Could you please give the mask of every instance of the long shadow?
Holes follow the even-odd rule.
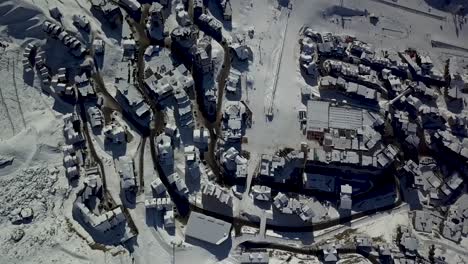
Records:
[[[447,11],[452,13],[456,13],[456,12],[461,15],[464,16],[468,14],[468,2],[464,1],[451,1],[431,0],[424,0],[427,4],[433,8],[444,11]]]
[[[30,70],[32,71],[27,72],[23,70],[23,79],[24,83],[32,87],[34,83],[35,75],[35,69]]]
[[[222,203],[217,199],[211,196],[203,195],[202,199],[203,207],[203,208],[207,208],[208,210],[213,211],[219,214],[226,215],[230,217],[234,216],[233,215],[233,209],[232,207]]]
[[[115,39],[118,43],[120,45],[122,40],[123,24],[122,24],[123,20],[123,16],[122,14],[118,15],[122,21],[122,22],[118,23],[113,23],[109,21],[101,11],[94,9],[96,8],[91,8],[91,12],[96,19],[100,22],[101,22],[101,28],[107,37],[110,38]]]
[[[83,221],[82,216],[78,209],[74,208],[72,213],[73,217],[88,233],[93,239],[97,243],[109,245],[115,245],[120,244],[120,242],[125,235],[126,231],[125,222],[124,222],[104,233],[102,233],[93,228],[88,224]]]
[[[307,74],[301,67],[301,75],[306,83],[307,85],[312,86],[317,86],[318,84],[318,78],[319,74],[318,73],[314,76]]]
[[[205,4],[206,7],[215,18],[221,22],[222,22],[223,26],[226,31],[232,31],[232,21],[224,19],[224,16],[222,8],[220,4],[221,2],[221,0],[209,0],[204,2],[208,2],[209,3]],[[234,1],[236,0],[232,0]]]
[[[230,239],[227,240],[220,245],[214,245],[203,241],[188,237],[186,237],[184,242],[203,248],[208,251],[212,254],[219,260],[227,258],[229,254],[230,250],[232,246],[232,240]]]
[[[331,16],[335,15],[344,17],[363,16],[367,15],[367,13],[365,10],[353,9],[346,7],[335,5],[333,5],[325,10],[324,12],[326,16]]]
[[[62,114],[70,113],[73,112],[73,105],[63,101],[55,96],[53,96],[57,98],[54,98],[54,103],[52,107],[53,110],[58,112]]]
[[[113,158],[115,159],[125,155],[126,154],[127,144],[123,143],[122,144],[114,143],[107,139],[105,139],[104,144],[104,150],[111,153]]]
[[[126,208],[134,209],[136,206],[136,191],[126,190],[121,189],[120,193],[120,197],[123,204]]]

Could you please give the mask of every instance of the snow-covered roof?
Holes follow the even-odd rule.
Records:
[[[231,225],[230,223],[208,216],[195,212],[191,212],[187,225],[185,235],[189,237],[193,238],[213,244],[218,245],[222,244],[226,240],[228,239],[230,233]]]
[[[323,101],[309,100],[307,104],[307,131],[319,131],[323,132],[324,130],[328,129],[329,125],[329,103]]]

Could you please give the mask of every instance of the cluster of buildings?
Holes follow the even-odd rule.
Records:
[[[434,67],[433,63],[430,57],[427,55],[420,54],[414,50],[410,49],[399,53],[402,59],[407,63],[412,74],[413,74],[425,82],[430,83],[432,82],[438,84],[445,84],[445,78],[443,73]]]
[[[242,80],[242,78],[247,78],[244,76],[238,71],[234,69],[231,69],[229,73],[228,80],[227,78],[225,90],[229,93],[231,93],[235,95],[240,90],[245,90],[244,83],[245,81]]]
[[[396,263],[400,264],[427,263],[431,263],[423,259],[419,254],[420,245],[418,240],[408,227],[404,226],[399,226],[397,230],[398,234],[395,238],[397,245],[388,244],[384,242],[377,242],[375,239],[365,235],[357,235],[352,237],[346,241],[340,241],[335,243],[331,242],[324,244],[319,247],[321,260],[325,263],[337,263],[347,260],[343,259],[340,260],[340,255],[344,253],[355,252],[364,256],[370,256],[373,261],[377,263]],[[434,256],[436,263],[446,263],[438,256]]]
[[[314,41],[309,37],[306,37],[301,40],[301,46],[300,61],[301,69],[303,69],[307,74],[313,76],[311,77],[316,77],[318,70],[317,63],[318,57],[316,56],[317,48]],[[304,31],[307,32],[309,31]]]
[[[239,101],[227,101],[224,106],[222,120],[222,136],[225,141],[235,142],[239,142],[242,138],[245,131],[245,120],[246,108],[243,102]]]
[[[163,225],[166,230],[171,230],[175,228],[175,216],[174,205],[171,199],[168,195],[166,187],[159,177],[157,175],[155,179],[150,184],[152,192],[151,197],[145,200],[145,208],[148,210],[155,210],[160,213],[163,217]],[[170,184],[174,184],[173,180],[177,180],[177,176],[175,175],[167,178],[170,179]]]
[[[188,25],[190,26],[184,26],[186,27],[180,26],[176,27],[171,33],[171,38],[175,45],[176,50],[181,52],[181,54],[185,54],[188,55],[191,53],[186,50],[191,48],[192,46],[196,44],[199,33],[199,32],[198,28],[192,25]]]
[[[309,149],[307,164],[316,163],[347,165],[357,167],[365,167],[378,169],[390,166],[394,161],[398,151],[393,145],[384,145],[382,141],[382,135],[378,131],[385,122],[379,114],[362,109],[338,105],[327,101],[309,100],[307,104],[307,116],[305,132],[308,139],[318,141],[322,146]]]
[[[203,196],[201,197],[208,197],[216,200],[225,205],[229,207],[233,207],[232,200],[232,196],[230,192],[215,184],[208,182],[206,182],[202,184],[202,186],[201,191]]]
[[[54,90],[55,93],[64,96],[70,96],[74,95],[75,91],[71,85],[69,85],[69,82],[66,68],[62,68],[58,69],[57,74],[52,77],[51,85]]]
[[[149,9],[149,13],[146,25],[146,30],[149,36],[153,39],[157,40],[161,40],[165,37],[166,33],[164,27],[165,19],[163,11],[164,7],[161,3],[155,2],[154,1]]]
[[[238,150],[236,148],[232,147],[227,150],[223,152],[222,152],[220,160],[225,170],[225,173],[232,174],[234,174],[236,179],[245,179],[247,176],[247,170],[248,160],[240,154]]]
[[[450,84],[447,88],[447,95],[450,99],[455,100],[463,100],[464,95],[468,90],[468,70],[463,68],[459,58],[455,57],[450,58],[448,67],[450,80]]]
[[[36,60],[36,56],[39,48],[38,45],[32,42],[30,42],[25,48],[22,55],[23,59],[22,60],[23,67],[25,72],[30,72],[32,71]]]
[[[113,144],[125,144],[127,141],[126,133],[126,129],[117,121],[114,121],[109,124],[105,126],[104,125],[103,132],[105,139]]]
[[[141,93],[137,89],[134,83],[132,68],[128,62],[119,62],[117,66],[116,75],[114,82],[114,84],[117,89],[116,100],[124,106],[124,109],[134,116],[135,120],[136,120],[145,124],[148,124],[151,119],[151,113],[149,105],[145,101]]]
[[[420,80],[426,83],[434,83],[439,84],[444,83],[444,76],[434,65],[430,57],[411,49],[400,52],[396,52],[389,50],[377,50],[369,44],[350,36],[340,36],[329,33],[322,34],[314,31],[310,28],[306,28],[303,33],[305,38],[309,38],[316,43],[316,48],[319,55],[328,58],[345,59],[349,61],[355,61],[369,67],[378,72],[384,74],[383,70],[389,71],[393,75],[407,79],[407,71],[411,72],[413,76],[416,80]]]
[[[320,89],[338,89],[344,93],[348,97],[357,99],[364,103],[374,104],[372,105],[378,104],[381,98],[381,93],[374,89],[369,88],[366,86],[352,81],[348,82],[342,77],[335,78],[331,76],[320,77],[319,86]],[[304,89],[302,96],[305,98],[310,98],[311,94],[310,90]]]
[[[156,142],[154,142],[158,145],[156,146],[158,158],[161,165],[169,167],[173,167],[174,163],[174,153],[172,145],[172,139],[168,135],[162,134],[156,138]]]
[[[463,236],[465,239],[468,235],[468,196],[465,194],[459,198],[455,204],[452,205],[448,210],[446,217],[442,223],[441,233],[443,237],[459,244]]]
[[[88,19],[83,15],[78,15],[76,14],[72,16],[73,23],[76,27],[85,31],[88,32],[90,31],[90,23]]]
[[[43,25],[43,30],[47,33],[52,37],[57,39],[62,42],[64,46],[66,46],[71,54],[76,57],[83,57],[87,51],[83,44],[75,37],[71,35],[61,26],[56,24],[49,21],[45,21]]]
[[[468,140],[465,138],[461,138],[457,136],[452,134],[450,131],[446,130],[438,130],[434,133],[433,137],[435,142],[439,144],[442,148],[460,157],[464,160],[468,159]]]
[[[116,2],[111,0],[93,0],[91,1],[92,7],[92,9],[96,10],[104,15],[104,16],[110,24],[111,26],[116,27],[122,24],[123,20],[123,16],[122,12],[120,8]]]
[[[418,130],[418,124],[410,119],[409,113],[407,111],[403,111],[397,110],[394,114],[392,120],[392,126],[396,128],[395,132],[396,131],[400,137],[404,138],[404,142],[408,144],[403,145],[403,147],[408,147],[408,149],[419,150],[420,139],[417,134]]]
[[[393,164],[399,151],[393,146],[389,145],[385,147],[382,146],[373,153],[368,155],[367,154],[353,151],[341,150],[336,149],[329,151],[327,151],[320,147],[313,147],[308,150],[307,165],[318,167],[331,167],[345,170],[348,169],[352,170],[354,169],[358,171],[360,170],[372,173],[377,173]]]
[[[80,166],[83,162],[83,158],[81,154],[81,149],[77,148],[76,150],[74,145],[66,145],[62,147],[62,151],[64,156],[63,159],[63,164],[65,169],[66,175],[69,180],[73,180],[79,177],[80,173]]]
[[[212,73],[214,66],[212,58],[212,43],[211,45],[212,38],[206,35],[204,35],[193,48],[194,49],[193,53],[193,64],[195,70],[203,75]]]
[[[419,240],[417,238],[410,228],[406,226],[400,226],[397,231],[398,235],[397,243],[400,247],[402,249],[400,254],[398,254],[393,258],[399,259],[400,262],[407,260],[409,261],[413,260],[413,262],[416,258],[420,244]]]
[[[45,52],[41,50],[41,48],[37,44],[30,42],[26,47],[23,53],[23,59],[22,61],[25,73],[28,73],[33,71],[35,67],[41,80],[41,82],[44,87],[48,87],[50,84],[50,71],[45,62]]]
[[[445,175],[439,170],[435,161],[428,161],[420,162],[419,164],[409,159],[399,170],[400,176],[412,179],[413,184],[419,195],[420,203],[427,206],[439,206],[444,204],[452,198],[459,195],[464,186],[463,179],[456,170],[455,172],[447,175]]]
[[[447,169],[439,167],[435,160],[429,157],[419,159],[419,163],[409,160],[400,168],[399,172],[400,176],[411,183],[410,187],[415,191],[417,199],[413,199],[413,206],[418,206],[422,209],[411,212],[412,223],[414,227],[415,231],[432,236],[440,235],[444,238],[452,241],[456,243],[460,242],[462,238],[468,236],[468,197],[464,192],[465,186],[462,175],[457,169],[447,171]]]
[[[179,194],[183,196],[187,196],[189,192],[189,191],[186,184],[184,179],[181,177],[179,173],[175,172],[167,176],[169,184],[174,187],[175,187],[175,189]]]
[[[335,78],[326,78],[321,81],[320,86],[327,89],[337,87],[351,97],[355,97],[366,102],[378,103],[380,97],[397,96],[409,88],[416,93],[421,93],[428,97],[434,96],[435,92],[430,86],[434,85],[441,86],[447,85],[444,75],[435,67],[429,56],[420,54],[414,50],[409,49],[401,52],[396,52],[389,50],[375,50],[371,45],[346,35],[341,36],[330,33],[322,34],[314,31],[310,28],[305,28],[302,33],[300,62],[303,70],[310,75],[317,75],[317,68],[320,73],[330,75]],[[310,94],[309,89],[303,89],[306,95]],[[408,77],[411,72],[412,82]]]
[[[284,155],[279,155],[282,153],[277,153],[273,155],[263,154],[261,158],[259,171],[258,176],[262,178],[268,182],[285,183],[291,179],[292,173],[296,168],[301,168],[304,166],[305,158],[304,152],[295,150],[294,150]]]
[[[402,52],[376,51],[368,44],[349,36],[337,36],[330,33],[320,34],[306,27],[301,42],[300,65],[307,75],[324,74],[318,80],[318,89],[323,90],[337,89],[346,96],[379,109],[379,101],[393,98],[386,110],[396,136],[403,137],[405,144],[417,149],[424,143],[419,132],[425,129],[435,132],[424,140],[432,142],[430,148],[441,147],[466,160],[468,156],[468,141],[462,139],[468,124],[468,113],[449,114],[437,108],[435,102],[439,93],[432,85],[448,84],[445,97],[455,100],[464,99],[463,94],[468,90],[466,74],[452,73],[448,83],[429,58],[412,50]],[[288,184],[290,180],[298,180],[303,192],[335,195],[338,210],[351,212],[356,189],[350,184],[342,184],[337,176],[310,172],[311,168],[329,169],[339,173],[370,172],[378,175],[396,163],[399,150],[395,145],[384,143],[383,128],[386,124],[380,113],[334,102],[313,100],[311,89],[303,89],[303,97],[307,102],[306,110],[299,110],[299,119],[307,139],[317,141],[319,146],[294,150],[283,150],[271,155],[262,155],[258,172],[259,181],[250,189],[253,200],[271,202],[275,210],[288,215],[296,215],[306,223],[320,217],[319,202],[301,195],[294,196],[273,190],[269,183]],[[204,169],[198,149],[207,150],[210,137],[209,130],[202,128],[193,129],[193,144],[180,141],[179,128],[193,128],[195,124],[190,94],[196,83],[184,64],[174,65],[169,51],[158,46],[149,46],[145,52],[144,83],[152,98],[144,98],[136,85],[134,70],[129,62],[118,63],[114,85],[117,90],[116,99],[138,120],[143,120],[147,126],[152,115],[147,100],[153,100],[164,109],[167,119],[164,130],[155,140],[158,162],[167,174],[168,185],[184,198],[191,192],[180,172],[182,166],[174,166],[178,158],[176,145],[182,142],[185,172],[192,179],[200,179],[200,173],[212,178],[214,173]],[[191,23],[189,15],[181,4],[175,7],[178,26],[170,33],[174,43],[187,51],[196,72],[206,75],[213,73],[212,38],[221,41],[223,24],[204,10],[203,1],[193,0],[195,22],[207,34],[199,40],[198,30]],[[456,172],[445,175],[429,162],[416,162],[409,160],[401,167],[399,175],[415,179],[411,183],[423,199],[422,204],[424,208],[443,205],[458,197],[464,187],[463,176]],[[239,149],[243,138],[248,109],[242,101],[229,99],[223,104],[221,124],[221,146],[218,157],[225,173],[232,173],[238,180],[247,178],[247,156]],[[87,168],[84,187],[75,203],[75,211],[87,226],[101,233],[111,232],[127,221],[120,206],[104,212],[98,205],[103,194],[101,178],[98,168]],[[442,214],[428,210],[415,211],[413,217],[414,230],[425,233],[438,232],[444,237],[455,242],[468,235],[468,202],[460,198]],[[215,245],[222,245],[230,236],[231,224],[193,211],[185,228],[186,240],[194,239]],[[386,245],[376,246],[369,237],[357,237],[354,242],[357,248],[367,252],[377,251],[381,259],[392,256],[402,264],[417,260],[419,245],[416,237],[409,228],[400,227],[396,241],[401,251],[390,251]],[[84,143],[80,120],[76,114],[65,116],[63,161],[69,179],[78,178],[83,160],[79,147]],[[175,227],[175,209],[162,180],[158,177],[151,184],[152,196],[144,202],[147,210],[156,210],[162,213],[166,230]],[[61,67],[50,82],[56,93],[71,95],[76,91],[82,98],[95,94],[87,73],[76,74],[71,86],[67,69]],[[103,128],[105,138],[116,144],[126,144],[126,129],[116,121],[105,125],[102,111],[96,106],[86,108],[91,128]],[[153,39],[162,40],[167,34],[164,29],[164,8],[168,6],[168,1],[160,1],[151,5],[146,26],[148,35]],[[46,21],[43,28],[51,36],[58,39],[77,57],[83,57],[87,51],[79,40],[68,33],[59,25]],[[122,156],[115,160],[122,190],[135,192],[138,184],[132,157]],[[25,50],[23,62],[27,71],[36,66],[45,85],[51,78],[39,48],[30,43]],[[226,206],[233,208],[233,198],[230,191],[206,180],[201,185],[200,191],[203,199],[214,199]],[[121,12],[115,1],[92,0],[92,5],[116,25],[122,20]],[[225,87],[228,94],[236,94],[245,89],[246,75],[232,68]],[[239,60],[246,61],[252,52],[239,37],[230,47]],[[268,263],[268,253],[244,252],[241,256],[241,263]],[[122,43],[125,57],[133,60],[137,50],[136,40],[126,38]],[[324,260],[329,262],[338,261],[338,247],[326,244],[322,249]],[[232,17],[231,0],[218,0],[224,19],[229,21]],[[215,88],[203,91],[204,100],[214,106],[219,98]],[[90,23],[83,15],[74,15],[74,25],[85,30],[90,30]],[[120,4],[136,12],[142,7],[137,0],[119,0]],[[96,40],[93,44],[96,54],[104,54],[104,41]],[[413,74],[414,82],[408,80],[408,72]]]
[[[95,242],[107,244],[118,244],[124,242],[135,235],[127,224],[127,219],[125,215],[125,208],[117,205],[104,190],[103,181],[100,168],[94,166],[98,160],[90,157],[92,147],[85,148],[85,133],[88,133],[78,113],[73,112],[64,116],[64,123],[63,132],[65,144],[62,148],[65,173],[69,180],[77,183],[80,188],[73,206],[73,216],[88,232]],[[103,98],[95,98],[95,92],[90,77],[94,67],[92,59],[81,60],[89,52],[84,44],[60,25],[47,20],[43,24],[43,30],[51,37],[60,41],[81,64],[77,69],[58,67],[53,76],[46,64],[45,53],[37,44],[31,43],[25,48],[23,62],[27,73],[35,67],[39,74],[43,85],[52,87],[51,92],[61,96],[64,100],[71,99],[72,103],[76,103],[75,98],[82,100],[92,98],[78,108],[87,116],[82,119],[88,121],[94,132],[103,128],[105,137],[109,139],[114,143],[126,143],[125,130],[114,121],[106,126],[101,108]],[[136,190],[136,178],[132,159],[122,156],[116,162],[116,169],[121,179],[121,190]],[[112,2],[103,0],[92,0],[93,7],[99,9],[108,15],[120,13],[120,8]],[[85,16],[76,14],[72,18],[73,24],[79,29],[89,32],[92,26]],[[104,41],[96,40],[93,45],[96,54],[104,54]],[[63,16],[58,8],[52,8],[50,12],[52,17],[62,23]]]
[[[92,230],[91,234],[101,236],[106,234],[111,237],[113,232],[119,232],[119,227],[126,224],[126,217],[123,212],[121,207],[116,207],[110,210],[103,210],[98,206],[99,202],[103,195],[101,176],[98,167],[91,167],[86,170],[86,176],[84,180],[84,186],[74,204],[74,216],[84,222],[86,226]],[[125,240],[129,238],[129,235],[124,235]]]
[[[207,34],[219,41],[223,39],[222,32],[223,26],[222,22],[215,18],[213,15],[209,14],[202,14],[197,18],[195,18],[195,21],[201,30],[202,30]]]
[[[203,128],[198,128],[193,130],[193,140],[198,149],[202,149],[203,150],[207,149],[210,141],[210,134],[208,130],[208,129],[201,127]]]
[[[441,235],[446,239],[450,240],[456,243],[460,242],[462,238],[468,235],[468,223],[465,219],[468,212],[456,210],[459,209],[455,206],[450,208],[448,212],[446,217],[436,211],[432,211],[425,209],[412,212],[412,221],[414,228],[417,232],[423,233],[431,235],[437,233]]]
[[[74,79],[75,86],[77,90],[78,95],[83,98],[89,97],[90,96],[94,96],[95,94],[94,88],[89,78],[85,72],[76,75]]]
[[[268,264],[270,259],[269,256],[268,252],[260,251],[244,251],[240,256],[240,263],[243,264],[255,263],[262,264]]]
[[[231,175],[240,182],[246,179],[248,174],[248,160],[243,153],[241,144],[248,139],[244,137],[246,128],[250,125],[251,119],[251,115],[250,111],[245,103],[241,101],[242,95],[246,88],[246,75],[238,70],[234,67],[232,67],[226,80],[224,87],[225,92],[221,119],[220,125],[221,129],[221,133],[220,138],[222,139],[219,151],[220,162],[223,166],[224,172]],[[230,47],[231,51],[241,60],[248,60],[251,50],[246,46],[244,41],[238,41],[242,38],[237,36],[237,41],[234,41]]]
[[[145,200],[145,207],[148,211],[149,210],[155,209],[163,215],[163,221],[164,227],[166,230],[170,230],[175,228],[174,207],[172,200],[168,197],[156,197],[158,198],[153,198]]]
[[[191,145],[184,147],[185,165],[185,174],[190,176],[190,179],[197,180],[199,180],[200,176],[200,169],[199,150],[194,145]]]
[[[300,109],[298,116],[307,139],[321,143],[307,150],[306,168],[331,169],[335,171],[365,172],[371,175],[394,169],[397,158],[411,156],[417,158],[420,151],[427,147],[433,151],[450,154],[464,162],[468,156],[463,139],[467,133],[463,107],[458,115],[446,109],[439,109],[438,97],[445,92],[444,99],[449,103],[462,99],[466,90],[463,75],[456,66],[449,67],[448,74],[455,81],[447,80],[445,75],[438,71],[429,57],[410,49],[400,52],[385,50],[376,51],[371,45],[349,36],[340,36],[329,33],[322,34],[314,31],[310,28],[306,28],[302,31],[300,62],[301,68],[306,75],[311,76],[317,80],[317,87],[320,93],[338,91],[348,98],[353,99],[368,110],[343,105],[349,103],[337,104],[336,99],[327,101],[313,100],[313,87],[303,87],[302,97],[307,103],[306,110]],[[449,173],[444,171],[445,177],[433,164],[408,161],[400,170],[400,174],[407,177],[422,200],[421,204],[428,207],[446,204],[460,195],[460,190],[464,187],[462,175],[457,171]],[[352,210],[353,185],[340,185],[341,189],[336,188],[335,175],[325,175],[305,172],[303,176],[303,188],[321,192],[339,194],[338,205],[339,210]],[[401,239],[410,253],[415,250],[410,236]],[[396,140],[388,140],[387,125],[383,115],[384,111]],[[444,228],[456,238],[457,230],[462,234],[462,225]],[[285,206],[288,199],[279,195],[276,204]],[[426,217],[418,213],[418,229],[425,230],[420,220]],[[399,141],[398,145],[383,142]],[[406,153],[399,155],[400,146]],[[281,168],[281,162],[277,162],[277,168]],[[466,170],[466,166],[462,166],[461,171]],[[375,108],[382,113],[373,112]],[[385,99],[389,103],[382,103]]]
[[[230,47],[237,59],[244,62],[251,58],[252,51],[250,47],[246,44],[245,37],[246,36],[238,34],[236,35],[235,35]]]
[[[66,144],[77,145],[81,144],[85,141],[81,128],[81,122],[77,114],[73,113],[74,114],[68,114],[64,116],[64,128],[63,130]]]
[[[361,83],[363,86],[372,88],[373,90],[386,91],[375,70],[372,70],[370,66],[366,66],[362,64],[357,65],[337,60],[328,59],[323,62],[323,67],[325,72],[337,78],[340,77],[344,80],[353,83]],[[344,85],[347,90],[346,84],[340,81],[340,85]],[[350,94],[354,94],[351,91]]]
[[[291,214],[289,215],[295,214],[299,216],[304,222],[312,221],[312,219],[315,215],[314,211],[315,207],[313,202],[308,200],[302,201],[298,199],[289,197],[285,194],[280,192],[273,198],[273,204],[275,208],[284,214]]]
[[[116,162],[116,168],[118,173],[120,177],[120,185],[123,191],[129,191],[133,192],[136,191],[137,187],[136,175],[134,166],[133,159],[127,156],[120,156]]]
[[[212,80],[214,77],[214,62],[212,56],[212,39],[209,35],[205,35],[201,38],[200,38],[196,44],[192,46],[191,51],[192,62],[194,70],[194,75],[196,78],[198,85],[196,91],[198,95],[203,101],[202,106],[205,112],[211,116],[215,116],[217,104],[218,93],[218,89],[216,85],[209,85],[207,80]]]
[[[89,77],[91,70],[89,64],[85,61],[81,66],[75,69],[75,71],[71,68],[59,68],[56,73],[51,79],[49,73],[45,74],[43,84],[50,84],[52,89],[51,91],[60,96],[64,98],[75,98],[76,95],[81,99],[93,97],[95,96],[94,86],[92,82]],[[45,69],[47,68],[44,66],[42,67]],[[49,72],[45,70],[44,72]]]
[[[194,82],[192,75],[183,64],[175,67],[172,63],[167,50],[163,49],[158,49],[158,51],[149,56],[147,65],[145,69],[145,79],[144,83],[154,98],[160,104],[164,106],[168,106],[168,101],[175,99],[176,103],[178,122],[181,127],[194,127],[194,122],[192,104],[188,95],[192,88],[193,88]],[[148,49],[152,49],[155,47],[150,47]]]

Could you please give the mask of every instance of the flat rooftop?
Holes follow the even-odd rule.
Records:
[[[329,128],[329,103],[327,102],[321,101],[309,100],[307,104],[307,131],[322,131]]]
[[[352,130],[356,130],[362,128],[363,124],[363,117],[362,110],[344,107],[330,106],[329,111],[329,126],[332,128]]]
[[[350,130],[357,130],[362,128],[363,124],[363,112],[361,109],[357,109],[348,107],[336,106],[332,105],[328,102],[312,100],[309,100],[307,104],[307,131],[323,131],[330,128]]]

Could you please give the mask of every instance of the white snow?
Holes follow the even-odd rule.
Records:
[[[93,34],[106,43],[102,74],[107,82],[112,82],[115,75],[114,65],[122,58],[120,44],[122,34],[128,34],[128,27],[121,33],[111,30],[91,14],[89,0],[66,1],[56,0],[2,0],[0,4],[0,42],[8,44],[7,48],[0,47],[0,161],[0,231],[0,263],[132,263],[132,256],[136,263],[169,263],[172,257],[171,241],[181,242],[180,225],[174,235],[168,234],[159,224],[147,225],[144,204],[145,192],[137,198],[137,205],[129,211],[140,232],[133,255],[119,247],[109,250],[93,249],[87,242],[88,236],[72,218],[71,207],[76,195],[69,185],[62,165],[63,125],[62,116],[73,111],[73,107],[58,98],[43,93],[37,77],[30,82],[24,81],[21,63],[22,48],[32,41],[47,43],[47,50],[53,70],[60,66],[76,66],[77,62],[62,54],[63,50],[58,43],[47,39],[41,27],[44,20],[53,20],[49,14],[49,8],[58,7],[64,15],[63,26],[87,44]],[[318,31],[351,34],[380,48],[403,49],[409,47],[416,47],[427,52],[438,67],[450,56],[464,55],[457,51],[430,47],[430,39],[438,39],[459,44],[468,43],[468,31],[467,27],[456,29],[451,14],[430,8],[424,0],[399,0],[398,4],[447,18],[442,20],[392,7],[370,0],[345,0],[345,7],[360,12],[365,10],[378,16],[380,22],[374,27],[365,16],[347,16],[342,28],[340,12],[323,13],[331,7],[339,4],[340,0],[291,0],[292,10],[282,7],[275,0],[232,0],[233,14],[232,33],[245,33],[253,27],[255,33],[252,39],[247,37],[246,42],[253,52],[253,61],[240,70],[248,75],[252,86],[241,95],[253,113],[253,127],[247,130],[248,143],[243,146],[254,158],[261,153],[271,153],[282,147],[297,147],[305,138],[299,127],[297,112],[302,106],[300,95],[301,88],[307,85],[300,73],[298,64],[299,48],[298,41],[300,28],[307,25]],[[406,210],[399,211],[356,223],[357,231],[391,242],[396,226],[410,223]],[[176,263],[230,263],[231,259],[218,260],[212,253],[200,247],[183,244],[176,249]],[[96,135],[94,143],[104,162],[112,197],[119,197],[119,179],[114,170],[113,158],[99,143],[100,137]],[[84,14],[90,22],[92,34],[80,33],[72,23],[72,14]],[[144,153],[145,189],[149,188],[149,178],[157,176],[152,172],[148,140]],[[125,153],[137,159],[141,138],[132,130],[135,136]],[[23,209],[31,208],[33,216],[30,222],[12,223]],[[212,49],[216,65],[220,65],[224,56],[219,45],[215,44]],[[166,27],[169,31],[176,26],[175,15],[170,15]],[[265,118],[271,106],[273,115],[272,121]],[[460,245],[466,247],[466,238]],[[454,255],[448,249],[445,255]],[[272,263],[279,263],[273,258]]]

